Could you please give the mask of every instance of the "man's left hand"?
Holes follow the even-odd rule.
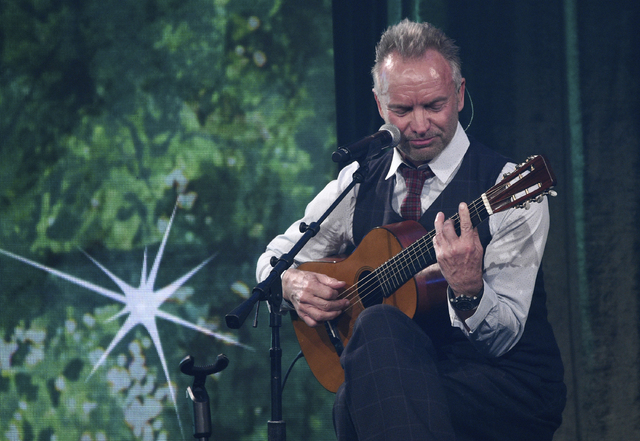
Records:
[[[438,213],[435,220],[435,236],[433,240],[437,261],[444,277],[455,295],[466,295],[471,297],[477,295],[483,287],[482,271],[483,249],[477,231],[472,224],[468,207],[465,203],[461,203],[459,207],[460,227],[460,236],[456,231],[452,219],[445,220],[443,212]]]

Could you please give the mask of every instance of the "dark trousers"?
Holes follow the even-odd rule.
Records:
[[[474,360],[458,359],[454,356],[438,357],[430,339],[416,323],[396,308],[385,305],[376,305],[365,310],[358,318],[351,338],[340,359],[345,371],[345,381],[337,392],[334,407],[334,424],[339,441],[425,440],[494,441],[502,440],[535,441],[551,440],[555,431],[560,425],[566,390],[563,383],[546,383],[538,379],[523,380],[497,367]]]

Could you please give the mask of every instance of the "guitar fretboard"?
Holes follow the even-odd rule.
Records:
[[[502,180],[488,190],[468,206],[473,227],[477,226],[491,215],[512,207],[526,207],[530,200],[539,201],[555,183],[555,178],[551,170],[547,165],[544,157],[539,155],[531,158],[521,165],[512,173],[504,175]],[[371,304],[379,302],[392,295],[403,285],[419,272],[437,261],[433,244],[435,231],[433,230],[375,269],[362,277],[353,288],[358,293],[363,304]],[[457,233],[460,234],[460,224],[459,213],[450,218]],[[350,289],[343,294],[349,296],[354,292]]]
[[[433,230],[375,269],[368,277],[370,281],[361,280],[358,287],[361,298],[372,292],[381,293],[385,298],[391,295],[403,285],[419,272],[437,261],[433,244],[433,239],[436,230]],[[469,209],[473,228],[489,217],[486,207],[481,196],[469,205]],[[455,230],[459,235],[460,229],[460,215],[456,214],[449,219],[454,223]]]

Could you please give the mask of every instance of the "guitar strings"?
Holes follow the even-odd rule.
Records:
[[[352,303],[345,311],[349,310],[356,304],[360,303],[384,289],[384,285],[391,287],[395,286],[393,292],[409,280],[418,272],[427,267],[422,265],[415,267],[403,283],[392,283],[393,275],[398,273],[398,269],[407,268],[407,266],[419,263],[419,259],[427,254],[431,256],[433,247],[434,229],[381,265],[355,284],[343,291],[339,297],[349,299]],[[517,178],[517,183],[522,184],[524,172],[528,171],[530,175],[536,174],[536,167],[530,167],[526,170],[521,166],[518,174],[513,173],[504,176],[503,180],[489,189],[484,195],[488,200],[497,203],[498,199],[496,195],[503,193],[510,186],[510,182]],[[469,207],[473,225],[477,226],[482,221],[480,209],[487,211],[484,200],[480,197],[471,203]],[[459,215],[457,213],[450,218],[454,223],[455,228],[459,228]],[[386,289],[390,296],[392,289]],[[354,298],[358,298],[357,302],[353,302]],[[431,260],[436,261],[434,256]]]
[[[435,231],[432,230],[391,258],[360,280],[343,291],[338,298],[348,298],[352,304],[345,309],[345,313],[357,304],[362,304],[371,297],[382,290],[390,294],[390,289],[384,289],[385,286],[396,286],[393,292],[409,280],[418,272],[427,266],[415,266],[419,262],[420,258],[424,258],[427,254],[432,255]],[[482,198],[478,198],[469,205],[472,221],[476,220],[476,225],[482,221],[479,208],[485,208]],[[395,280],[400,270],[406,270],[409,265],[415,265],[407,279],[401,284]],[[459,216],[457,213],[450,218],[457,229],[459,225]],[[435,263],[435,255],[431,258]],[[485,194],[490,194],[492,188]]]
[[[409,264],[417,262],[415,256],[419,257],[425,255],[425,250],[430,253],[432,248],[432,240],[434,236],[434,232],[430,232],[386,262],[373,272],[366,276],[343,293],[343,297],[347,297],[351,300],[359,294],[359,301],[354,303],[360,303],[383,290],[387,292],[391,291],[388,287],[389,285],[393,286],[393,281],[390,283],[391,276],[398,273],[398,268],[406,267],[408,261]],[[396,282],[395,284],[398,288],[401,284]]]

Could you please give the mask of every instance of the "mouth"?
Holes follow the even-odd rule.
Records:
[[[438,138],[435,136],[431,136],[433,137],[428,137],[416,139],[411,139],[407,140],[410,145],[415,148],[422,148],[431,146],[435,141]]]

